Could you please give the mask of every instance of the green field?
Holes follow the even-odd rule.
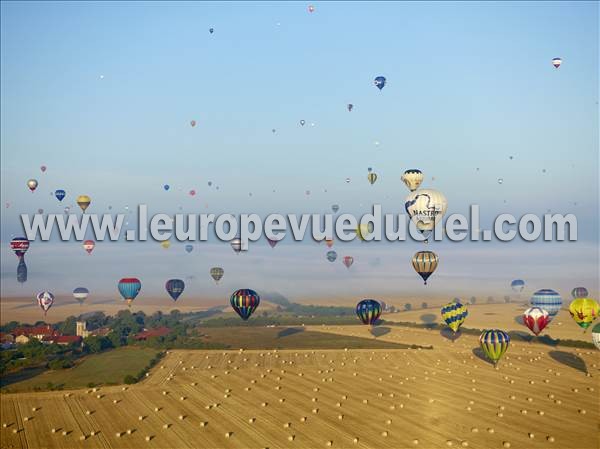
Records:
[[[31,391],[37,389],[48,389],[50,382],[54,388],[74,389],[85,387],[89,384],[121,384],[125,376],[129,374],[135,376],[148,365],[151,359],[158,354],[158,350],[147,348],[124,347],[102,353],[88,356],[83,359],[73,368],[57,370],[49,370],[28,379],[11,383],[2,388],[2,392],[16,392]]]
[[[204,342],[221,343],[233,349],[343,349],[405,349],[411,346],[376,339],[376,337],[370,338],[364,338],[305,330],[303,327],[239,327],[205,328],[201,330]],[[375,328],[375,330],[384,331],[388,328]]]

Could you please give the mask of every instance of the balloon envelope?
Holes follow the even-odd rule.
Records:
[[[76,300],[82,304],[89,294],[89,290],[87,288],[83,287],[78,287],[73,290],[73,296]]]
[[[179,279],[171,279],[166,282],[165,287],[168,293],[175,302],[183,292],[185,288],[185,284],[183,280]]]
[[[343,264],[349,269],[353,263],[354,262],[354,258],[351,256],[344,256],[343,259]]]
[[[445,305],[441,309],[441,314],[442,318],[450,328],[453,332],[457,332],[459,328],[465,320],[468,315],[468,311],[466,307],[458,301],[456,300]]]
[[[497,329],[487,330],[482,333],[480,337],[480,344],[483,351],[488,358],[496,365],[497,363],[505,353],[509,347],[510,339],[509,335],[505,332]]]
[[[555,291],[551,289],[541,289],[534,293],[530,300],[531,305],[542,309],[547,311],[551,320],[557,315],[560,310],[562,304],[562,300],[559,294]]]
[[[373,325],[377,321],[381,314],[382,308],[381,304],[377,301],[373,299],[364,299],[359,302],[356,307],[356,313],[359,318],[363,324],[369,325]]]
[[[594,300],[590,298],[579,298],[572,301],[569,306],[569,312],[576,323],[584,329],[587,329],[598,316],[600,311],[600,305]]]
[[[441,220],[447,209],[447,201],[445,196],[439,191],[431,189],[420,189],[410,193],[405,200],[405,210],[415,224],[418,230],[423,233],[432,231],[437,223]]]
[[[193,250],[193,245],[189,244],[185,245],[185,250],[187,253],[191,253]]]
[[[65,190],[61,189],[59,189],[54,192],[54,196],[60,201],[62,201],[66,195],[66,194]]]
[[[83,243],[83,247],[85,251],[89,254],[91,254],[95,247],[95,242],[92,240],[85,240]]]
[[[31,192],[35,191],[38,185],[38,181],[35,179],[29,179],[27,182],[27,186]]]
[[[516,279],[511,282],[511,287],[515,292],[519,293],[523,291],[525,284],[526,283],[522,280],[520,279]]]
[[[329,262],[334,262],[337,258],[337,254],[335,251],[331,250],[326,253],[326,257]]]
[[[78,204],[84,213],[86,210],[89,206],[91,202],[91,198],[87,195],[82,195],[78,196],[76,202]]]
[[[383,76],[377,76],[374,80],[374,82],[375,86],[379,88],[379,90],[383,89],[383,88],[386,84],[386,78]]]
[[[220,281],[224,274],[224,269],[220,267],[212,267],[210,270],[210,274],[211,276],[215,281],[217,283]]]
[[[584,287],[575,287],[571,292],[573,298],[576,299],[581,298],[585,298],[589,296],[589,294],[588,290]]]
[[[259,295],[254,291],[250,289],[240,289],[233,293],[230,298],[230,305],[241,318],[245,321],[251,316],[259,305],[260,301]]]
[[[547,311],[538,307],[533,307],[526,309],[523,315],[523,322],[536,336],[551,322],[551,318]]]
[[[600,322],[593,327],[592,332],[592,340],[595,346],[600,350]]]
[[[437,268],[439,262],[439,258],[434,252],[430,251],[419,251],[413,256],[412,263],[413,267],[417,273],[421,276],[426,286],[427,280],[433,273]]]
[[[16,237],[11,240],[10,246],[16,255],[20,258],[26,253],[30,246],[30,243],[28,239],[24,237]]]
[[[131,306],[131,302],[135,299],[139,292],[141,288],[141,283],[139,279],[135,278],[123,278],[118,282],[118,287],[119,291],[122,296],[127,302],[129,306]]]
[[[54,302],[55,298],[53,294],[47,291],[45,291],[38,293],[36,297],[38,305],[44,312],[45,316],[47,312],[50,309]]]
[[[420,186],[424,178],[423,173],[418,169],[407,169],[401,177],[401,179],[407,187],[411,192],[417,190]]]

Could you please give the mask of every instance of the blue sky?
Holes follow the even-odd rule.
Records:
[[[338,202],[344,212],[364,212],[369,204],[379,201],[387,212],[400,212],[407,192],[399,177],[406,168],[418,167],[426,173],[425,185],[443,191],[449,200],[448,213],[467,211],[470,203],[480,204],[485,218],[502,213],[574,212],[578,218],[582,250],[598,245],[598,3],[588,2],[433,3],[351,2],[314,3],[316,11],[308,14],[307,3],[141,3],[100,3],[1,2],[1,102],[2,246],[19,232],[18,214],[42,209],[56,213],[84,192],[92,197],[90,212],[119,211],[145,202],[156,212],[192,211],[229,212],[321,212]],[[388,83],[381,93],[373,84],[374,76],[385,75]],[[48,194],[60,187],[68,192],[62,204]],[[34,195],[24,185],[32,176],[41,182]],[[366,181],[368,166],[380,176],[372,188]],[[2,273],[12,272],[14,260],[3,258]],[[550,59],[562,56],[563,66],[555,71]],[[555,257],[560,258],[565,246],[555,245]],[[44,251],[44,263],[52,263],[52,252]],[[186,194],[191,188],[199,193],[192,199]],[[161,190],[164,183],[172,185],[170,192]],[[43,175],[38,168],[43,164],[49,168]]]

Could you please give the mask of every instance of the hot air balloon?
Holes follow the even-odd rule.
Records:
[[[231,240],[230,244],[235,253],[238,254],[242,251],[242,244],[241,239],[236,237],[232,240]]]
[[[365,224],[359,224],[359,225],[356,230],[356,234],[359,239],[365,241],[367,236],[372,233],[374,229],[373,227],[373,223],[369,223]]]
[[[267,238],[267,240],[269,244],[272,247],[270,248],[274,248],[277,245],[278,241],[279,240],[275,240]]]
[[[432,231],[437,223],[441,220],[447,209],[447,201],[445,197],[441,192],[431,189],[421,189],[410,193],[405,200],[405,207],[406,211],[420,232],[426,236]]]
[[[376,323],[381,314],[382,310],[381,304],[377,301],[373,299],[363,299],[357,304],[356,309],[356,313],[362,323],[371,326]]]
[[[196,122],[195,120],[191,120],[190,123],[191,127],[195,127],[196,126]]]
[[[46,173],[45,172],[47,169],[48,168],[44,165],[43,165],[39,167],[41,168],[40,169],[42,173]]]
[[[27,266],[23,257],[19,261],[17,268],[17,281],[20,283],[24,283],[27,281],[27,277],[28,273]]]
[[[584,287],[575,287],[571,292],[572,296],[574,299],[585,298],[589,296],[589,294],[588,290]]]
[[[185,284],[183,280],[179,279],[171,279],[166,282],[165,287],[168,293],[175,302],[183,292],[185,288]]]
[[[61,189],[57,189],[54,193],[54,196],[60,201],[62,201],[66,195],[66,194],[65,190]]]
[[[523,291],[525,284],[526,283],[522,280],[520,279],[516,279],[511,282],[511,287],[515,292],[520,293]]]
[[[305,125],[305,120],[300,120],[300,125],[303,126]]]
[[[335,213],[337,213],[340,207],[339,205],[335,204],[331,206],[332,211]]]
[[[427,285],[427,280],[436,269],[438,265],[439,259],[435,253],[431,251],[419,251],[414,255],[412,260],[412,264],[416,272],[421,276],[424,281],[424,284]]]
[[[27,182],[27,186],[31,192],[34,192],[38,186],[38,181],[35,179],[29,179]]]
[[[386,78],[383,76],[378,76],[374,79],[374,83],[376,87],[380,90],[386,85]]]
[[[536,336],[551,322],[551,318],[547,311],[538,307],[533,307],[526,309],[523,315],[523,322]]]
[[[55,297],[52,293],[45,291],[44,291],[37,294],[37,302],[39,306],[44,312],[44,316],[46,316],[48,310],[50,309],[54,302]]]
[[[185,250],[187,253],[191,253],[193,250],[193,245],[189,244],[185,245]]]
[[[558,57],[556,57],[552,59],[552,63],[555,68],[557,69],[561,66],[562,62],[562,59]]]
[[[86,298],[87,298],[89,294],[89,290],[86,288],[82,287],[78,287],[73,290],[73,295],[76,300],[82,305]]]
[[[530,300],[531,305],[542,309],[547,311],[551,320],[557,315],[560,310],[562,304],[562,300],[560,296],[556,291],[549,289],[541,289],[534,293]]]
[[[189,191],[189,195],[193,197],[194,196],[196,195],[196,190],[193,189]]]
[[[505,332],[497,329],[485,330],[481,335],[479,340],[482,349],[485,354],[494,364],[496,366],[501,357],[502,357],[509,347],[510,339],[509,335]]]
[[[350,183],[351,182],[351,178],[347,177],[345,180],[346,183]]]
[[[376,173],[370,172],[367,177],[370,184],[372,185],[376,182],[378,177]]]
[[[224,269],[220,267],[212,267],[210,270],[210,274],[217,284],[218,284],[224,274]]]
[[[170,247],[171,243],[169,240],[165,240],[160,243],[163,249],[168,249]]]
[[[17,237],[12,239],[10,244],[11,250],[13,250],[17,257],[22,258],[29,248],[30,244],[29,240],[24,237]]]
[[[70,212],[70,207],[68,206],[67,205],[64,209],[64,213],[67,214],[71,213]]]
[[[423,173],[418,169],[407,169],[401,177],[401,179],[407,187],[411,192],[417,190],[420,186],[424,178]]]
[[[326,253],[326,257],[329,262],[334,262],[337,258],[337,254],[335,251],[331,250]]]
[[[40,208],[36,211],[40,214],[40,215],[44,213],[44,209]]]
[[[78,196],[76,201],[77,203],[84,213],[89,206],[91,202],[91,198],[89,196],[85,195],[82,195]]]
[[[441,308],[441,314],[442,318],[453,332],[457,332],[462,324],[465,320],[468,315],[468,311],[466,307],[457,300],[456,300],[445,305]]]
[[[135,278],[123,278],[118,282],[118,287],[119,291],[123,298],[127,303],[130,308],[131,304],[138,294],[141,288],[141,283],[139,279]]]
[[[331,248],[334,244],[334,240],[330,239],[326,239],[325,241],[328,248]]]
[[[89,254],[91,254],[95,247],[95,242],[92,240],[85,240],[83,243],[83,247],[85,251]]]
[[[163,187],[164,190],[167,191],[171,188],[170,187],[168,184],[165,184]]]
[[[259,295],[254,291],[250,289],[240,289],[233,293],[230,298],[230,303],[232,307],[241,318],[245,321],[251,316],[259,305],[260,301]]]
[[[353,263],[354,262],[354,258],[351,256],[344,256],[343,259],[343,264],[349,269]]]
[[[209,33],[212,34],[214,33],[214,28],[209,28]]]
[[[592,329],[592,340],[595,346],[600,350],[600,323],[597,323]]]
[[[586,331],[592,322],[598,317],[600,310],[600,305],[594,300],[590,298],[579,298],[572,301],[569,306],[569,312],[576,323]]]
[[[315,7],[313,5],[309,5],[308,8],[307,7],[309,13],[313,13],[315,11]]]

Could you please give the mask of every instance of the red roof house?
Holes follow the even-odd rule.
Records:
[[[140,340],[145,340],[151,337],[162,337],[168,335],[171,331],[171,329],[167,327],[160,327],[153,329],[147,329],[137,334],[134,338],[139,341]]]

